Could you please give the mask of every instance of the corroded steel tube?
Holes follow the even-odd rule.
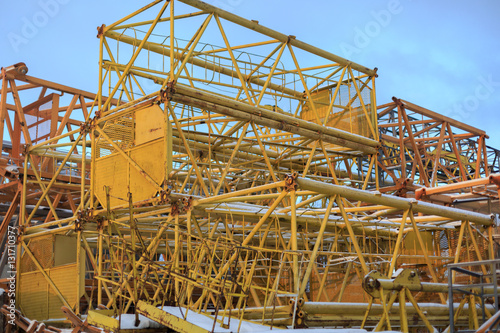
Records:
[[[413,199],[409,199],[376,193],[369,191],[363,190],[320,182],[304,178],[298,178],[297,182],[301,190],[310,190],[329,195],[339,195],[351,200],[357,200],[380,205],[385,205],[404,210],[412,208],[414,212],[432,215],[437,215],[457,220],[473,222],[477,224],[488,226],[494,224],[495,216],[491,214],[488,215],[429,203],[417,201]]]

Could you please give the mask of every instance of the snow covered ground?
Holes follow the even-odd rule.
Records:
[[[285,330],[275,327],[271,329],[269,326],[254,323],[247,321],[242,321],[239,333],[249,333],[253,332],[266,333],[273,333],[280,332]],[[186,319],[191,323],[204,329],[211,333],[213,326],[213,318],[194,312],[189,311]],[[334,332],[339,333],[366,333],[369,331],[362,329],[352,329],[348,328],[346,329],[298,329],[288,330],[292,333],[330,333]],[[232,333],[238,331],[239,320],[231,317],[229,328],[222,328],[218,322],[215,326],[214,333]],[[162,310],[182,319],[185,314],[185,308],[181,314],[179,307],[173,307],[165,306]],[[396,332],[394,331],[386,331],[382,333]],[[227,318],[223,321],[227,324]]]

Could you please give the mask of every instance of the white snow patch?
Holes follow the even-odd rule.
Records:
[[[121,317],[120,326],[121,329],[136,329],[157,328],[161,328],[164,326],[160,324],[153,321],[142,315],[139,315],[139,318],[140,322],[138,326],[135,326],[135,315],[133,314],[122,314]],[[119,317],[116,317],[117,320],[120,319]]]
[[[189,322],[206,330],[211,331],[214,323],[214,319],[205,315],[197,313],[189,310],[186,319]],[[271,331],[269,326],[262,325],[246,321],[242,321],[240,329],[240,333],[259,332],[271,332],[275,333],[278,329],[275,328]],[[219,323],[216,323],[214,333],[224,333],[237,332],[239,323],[240,321],[235,318],[231,318],[230,325],[228,329],[221,327]],[[178,307],[163,306],[162,310],[166,312],[179,318],[184,318],[185,313],[186,309],[183,309],[182,314]],[[227,323],[227,318],[225,318],[223,322]]]
[[[211,331],[214,323],[214,319],[208,316],[191,311],[188,311],[186,321],[206,330]],[[274,333],[282,331],[279,327],[274,327],[271,331],[270,326],[254,323],[247,321],[242,321],[240,329],[240,333],[249,333],[253,332],[266,333]],[[288,330],[292,333],[333,333],[331,332],[340,333],[369,333],[363,329],[356,329],[346,328],[344,329],[298,329]],[[216,323],[214,333],[226,333],[237,332],[240,320],[231,317],[230,326],[228,329],[221,327],[219,323]],[[186,309],[182,309],[182,314],[178,307],[166,306],[160,309],[179,318],[184,318]],[[385,331],[379,333],[401,333],[394,331]],[[227,318],[225,318],[223,323],[227,323]]]

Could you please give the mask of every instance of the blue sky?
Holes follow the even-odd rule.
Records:
[[[255,19],[264,25],[368,67],[378,67],[379,76],[376,82],[378,104],[390,102],[393,95],[485,130],[489,136],[488,145],[500,148],[499,113],[497,109],[500,101],[500,1],[424,1],[410,0],[356,1],[318,0],[314,1],[226,0],[206,0],[210,3],[249,19]],[[28,65],[30,75],[91,91],[97,91],[98,53],[97,25],[112,23],[148,3],[148,1],[40,0],[4,1],[1,6],[3,16],[0,22],[0,67],[23,61]]]

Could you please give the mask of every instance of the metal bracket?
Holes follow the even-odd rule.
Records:
[[[93,209],[86,209],[77,212],[77,218],[75,222],[75,231],[80,231],[84,230],[84,225],[89,222],[96,222],[93,215]]]
[[[171,189],[169,188],[165,189],[167,190],[163,190],[159,192],[160,202],[162,204],[168,204],[170,201],[170,195]]]
[[[18,245],[21,241],[21,239],[25,232],[26,227],[24,225],[20,225],[17,229],[18,229],[17,236],[16,235],[16,240],[15,244]]]
[[[298,173],[294,172],[293,174],[286,174],[285,177],[285,191],[289,192],[295,190],[297,190],[298,186],[296,180],[298,177]]]
[[[96,37],[99,38],[104,34],[105,24],[103,24],[99,27],[98,25],[97,30],[98,32]]]
[[[180,212],[179,205],[178,201],[173,201],[171,204],[171,214],[172,216],[176,216],[179,215]]]
[[[183,197],[182,199],[183,208],[182,206],[182,212],[186,212],[190,210],[192,207],[192,203],[193,199],[192,196],[188,197],[189,198]]]
[[[175,85],[176,81],[174,80],[168,82],[165,89],[164,90],[160,90],[159,101],[164,102],[169,101],[174,93],[175,93]]]

